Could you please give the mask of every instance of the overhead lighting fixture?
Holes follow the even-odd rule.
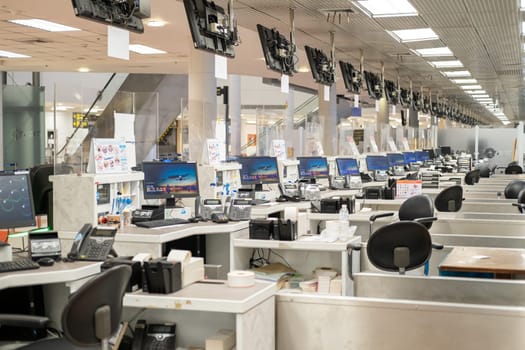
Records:
[[[419,15],[417,11],[407,0],[359,0],[357,1],[353,1],[353,4],[368,16],[373,18],[388,17],[415,16]]]
[[[80,67],[78,70],[78,72],[86,73],[90,71],[89,68],[85,67]]]
[[[435,68],[458,68],[463,67],[463,64],[458,60],[447,60],[445,61],[429,61],[428,63],[434,67]]]
[[[150,27],[162,27],[166,25],[166,23],[165,21],[152,19],[146,22],[146,25]]]
[[[466,77],[470,77],[471,75],[472,74],[468,71],[464,70],[465,71],[443,71],[440,73],[449,78]]]
[[[453,56],[453,54],[451,50],[447,47],[438,47],[438,48],[416,49],[411,49],[411,52],[412,51],[418,55],[424,57],[446,57]]]
[[[8,51],[0,50],[0,57],[5,58],[28,58],[32,56],[29,56],[12,52]]]
[[[489,98],[484,98],[482,99],[476,99],[476,101],[480,103],[488,106],[489,105],[493,106],[493,100]]]
[[[488,98],[489,98],[491,97],[487,94],[483,94],[481,95],[476,95],[472,97],[477,100]]]
[[[301,66],[298,68],[298,72],[302,73],[306,73],[310,72],[310,69],[306,66]]]
[[[476,84],[477,82],[477,80],[475,79],[451,79],[451,81],[457,84]]]
[[[477,95],[486,94],[486,91],[484,90],[468,90],[464,91],[466,94],[473,95]]]
[[[439,38],[435,32],[430,28],[421,28],[417,29],[411,29],[401,30],[387,31],[393,38],[402,43],[433,40],[438,40]]]
[[[166,52],[164,51],[149,47],[144,45],[136,44],[130,44],[129,46],[129,50],[136,53],[141,54],[166,54]]]
[[[45,20],[39,19],[16,19],[7,21],[9,22],[30,27],[42,30],[53,32],[79,31],[80,29],[60,24]]]
[[[465,90],[478,90],[482,89],[481,85],[463,85],[459,87],[462,89]]]

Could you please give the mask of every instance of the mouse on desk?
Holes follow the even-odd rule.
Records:
[[[35,261],[41,266],[50,266],[54,265],[55,261],[53,258],[49,257],[42,257]]]

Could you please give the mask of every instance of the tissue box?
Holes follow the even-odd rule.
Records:
[[[182,275],[182,286],[183,288],[197,281],[204,279],[204,267],[203,258],[197,257],[191,257],[189,261],[183,266]]]
[[[214,335],[206,338],[205,345],[205,350],[231,350],[235,345],[235,333],[233,330],[221,329]]]

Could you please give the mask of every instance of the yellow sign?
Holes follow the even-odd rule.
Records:
[[[74,112],[73,113],[73,127],[76,128],[80,127],[81,128],[87,128],[88,126],[88,117],[84,118],[84,113]]]

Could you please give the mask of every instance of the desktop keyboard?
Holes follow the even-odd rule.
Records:
[[[0,262],[0,273],[5,272],[12,272],[26,270],[35,269],[39,269],[40,265],[29,258],[18,258],[16,259],[17,260]]]
[[[177,218],[170,218],[166,219],[158,220],[145,221],[137,222],[134,224],[138,227],[149,228],[153,228],[167,226],[182,224],[190,223],[190,221],[185,219]]]

